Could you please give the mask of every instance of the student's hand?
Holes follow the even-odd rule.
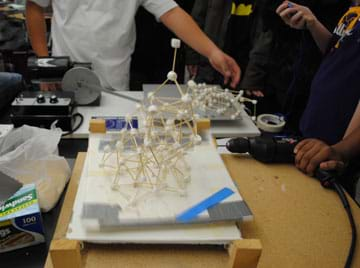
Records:
[[[284,1],[276,10],[276,12],[282,19],[285,23],[291,27],[296,29],[300,29],[311,28],[315,23],[317,19],[316,18],[309,8],[288,1]]]
[[[305,173],[312,176],[316,168],[319,167],[324,170],[339,170],[343,169],[345,165],[345,161],[342,155],[338,152],[336,150],[334,146],[330,146],[323,142],[319,140],[315,139],[305,139],[298,143],[293,152],[296,154],[295,161],[295,166]]]
[[[186,66],[189,73],[190,74],[190,78],[193,78],[191,79],[195,78],[198,72],[198,65],[188,65]]]
[[[219,72],[224,76],[224,85],[228,84],[231,79],[231,84],[230,84],[232,88],[236,88],[240,80],[241,73],[241,69],[240,68],[234,59],[229,56],[221,51],[222,50],[217,49],[212,53],[211,54],[209,58],[209,61],[213,67],[215,69]]]
[[[60,90],[61,88],[61,83],[57,82],[41,82],[39,86],[41,91],[53,91]]]
[[[253,89],[251,90],[246,90],[245,93],[249,96],[253,96],[261,98],[265,96],[262,90],[258,89]]]

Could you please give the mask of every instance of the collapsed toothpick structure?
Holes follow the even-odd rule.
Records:
[[[203,117],[218,118],[225,119],[226,118],[234,120],[237,119],[241,119],[244,108],[244,103],[247,102],[251,103],[253,106],[253,113],[252,119],[255,120],[256,118],[256,109],[257,101],[244,97],[244,91],[236,91],[227,89],[223,89],[217,85],[208,85],[204,83],[200,84],[196,84],[194,81],[190,80],[187,85],[191,89],[193,100],[193,107],[198,107],[198,111]]]
[[[112,189],[117,190],[128,200],[128,205],[136,205],[138,201],[145,198],[150,194],[167,191],[177,193],[181,196],[187,196],[187,186],[191,181],[191,169],[185,158],[186,152],[195,146],[201,144],[202,139],[197,130],[196,122],[200,116],[198,112],[203,116],[212,113],[218,115],[229,116],[234,120],[241,116],[243,98],[242,93],[236,92],[236,96],[229,90],[224,90],[216,86],[209,86],[189,81],[185,89],[179,85],[175,68],[177,50],[181,44],[180,40],[172,39],[171,44],[175,50],[172,70],[168,73],[167,78],[158,88],[148,94],[147,101],[137,105],[136,115],[127,115],[125,119],[126,123],[124,128],[120,132],[119,138],[114,146],[108,145],[104,147],[104,152],[99,166],[104,169],[109,169],[115,172],[112,184]],[[164,97],[161,93],[167,83],[174,83],[179,97]],[[131,196],[123,190],[128,185],[138,190]],[[135,116],[139,121],[138,125],[133,124]],[[200,108],[195,111],[195,107]]]

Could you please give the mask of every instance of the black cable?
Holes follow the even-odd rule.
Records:
[[[67,136],[72,134],[80,128],[83,123],[84,119],[83,115],[79,113],[76,113],[71,116],[73,117],[71,118],[76,119],[76,117],[79,117],[80,119],[80,121],[78,125],[70,131],[66,133],[63,133],[62,136],[63,137]]]
[[[355,223],[349,203],[344,190],[340,184],[338,184],[337,179],[339,177],[336,171],[328,171],[317,169],[315,172],[315,177],[319,180],[321,184],[324,188],[331,189],[335,191],[339,197],[343,205],[348,216],[351,227],[352,232],[352,236],[351,243],[344,268],[351,268],[351,266],[353,259],[355,248],[356,246],[357,232]]]
[[[352,237],[351,244],[346,262],[344,267],[346,268],[350,268],[351,266],[355,250],[356,245],[357,233],[355,222],[352,213],[348,200],[342,187],[334,180],[331,183],[332,187],[338,195],[347,213],[351,227],[352,231]]]

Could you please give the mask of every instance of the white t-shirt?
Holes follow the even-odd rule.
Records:
[[[52,2],[53,13],[52,26],[53,56],[70,56],[72,60],[82,62],[91,62],[94,70],[100,78],[102,85],[107,88],[112,88],[116,90],[129,90],[129,78],[131,55],[133,53],[136,39],[135,17],[138,7],[142,5],[158,19],[168,11],[178,5],[172,0],[51,0],[29,0],[43,7],[47,6]]]

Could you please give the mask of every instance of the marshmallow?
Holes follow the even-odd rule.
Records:
[[[195,89],[197,85],[193,80],[189,80],[187,83],[187,86],[192,89]]]
[[[195,145],[200,145],[202,141],[202,139],[200,135],[194,135],[193,137],[193,141]]]
[[[155,105],[150,105],[148,109],[148,112],[153,114],[157,112],[158,111],[158,107]]]
[[[181,101],[182,99],[182,102],[187,104],[192,102],[192,99],[190,95],[188,94],[184,94],[186,95],[182,96]]]
[[[174,38],[172,38],[171,41],[171,47],[174,48],[178,48],[176,49],[180,48],[181,44],[181,40]]]
[[[176,72],[172,71],[171,71],[167,74],[167,78],[171,81],[175,81],[174,82],[177,80],[177,76]]]

